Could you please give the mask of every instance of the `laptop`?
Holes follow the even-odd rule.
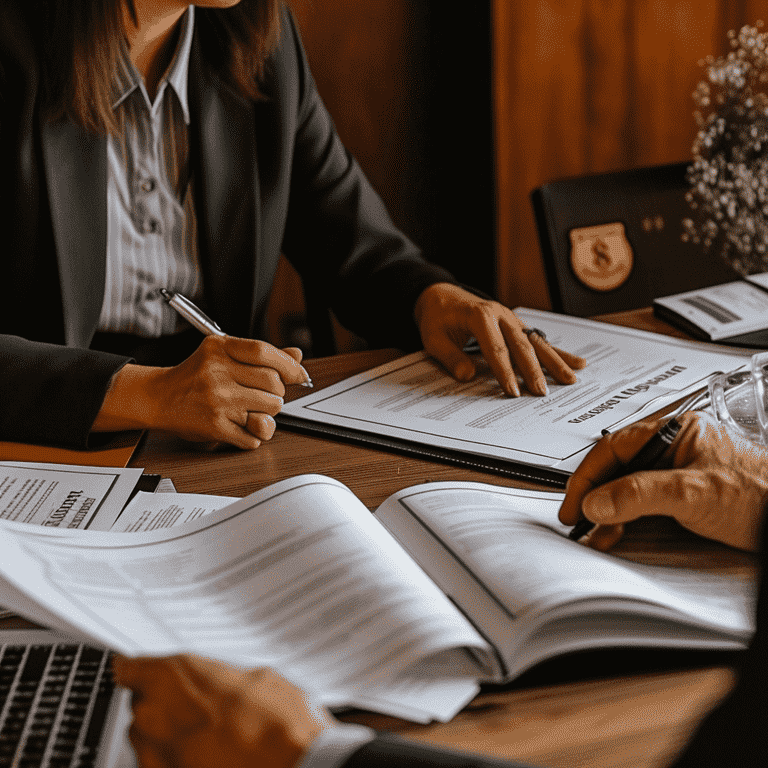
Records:
[[[111,651],[81,644],[59,633],[46,630],[0,630],[0,765],[24,768],[135,768],[135,759],[126,735],[131,720],[129,691],[114,686],[111,671]]]

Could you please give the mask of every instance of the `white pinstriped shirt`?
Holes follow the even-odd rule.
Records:
[[[145,337],[156,337],[176,332],[187,325],[160,297],[159,288],[167,288],[197,300],[202,294],[202,280],[197,251],[197,233],[189,166],[188,128],[190,120],[187,95],[188,69],[194,21],[194,8],[190,6],[181,21],[178,43],[171,62],[159,85],[153,104],[150,100],[144,83],[125,50],[115,74],[115,98],[113,106],[124,132],[118,136],[110,135],[107,143],[108,169],[107,195],[108,237],[105,293],[98,326],[99,331],[127,333]]]
[[[123,127],[122,135],[108,137],[108,182],[107,186],[108,238],[105,294],[98,327],[99,331],[129,333],[150,338],[170,334],[187,326],[159,295],[159,288],[164,287],[198,300],[202,292],[202,280],[197,253],[197,237],[189,163],[187,79],[194,20],[194,7],[190,5],[183,18],[177,47],[170,65],[159,85],[153,104],[150,100],[142,78],[133,65],[126,50],[115,74],[115,99],[113,106]],[[356,725],[340,724],[317,738],[302,761],[301,768],[334,768],[376,735],[371,729]]]

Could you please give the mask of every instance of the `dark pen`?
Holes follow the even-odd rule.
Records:
[[[181,294],[171,292],[161,287],[160,293],[165,301],[183,318],[205,335],[215,335],[222,336],[226,335],[218,325],[192,302]],[[306,381],[300,382],[302,386],[313,388],[312,381],[305,369],[299,366],[306,377]]]
[[[603,481],[608,482],[631,474],[635,472],[653,469],[665,451],[673,442],[682,426],[677,418],[673,418],[661,427],[629,462]],[[568,535],[569,539],[577,541],[594,528],[595,524],[584,516],[582,511],[577,522]]]

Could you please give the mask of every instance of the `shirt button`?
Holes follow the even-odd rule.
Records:
[[[153,219],[148,219],[143,224],[143,230],[145,234],[153,234],[159,232],[159,225],[157,221]]]
[[[154,179],[149,178],[142,181],[140,186],[142,191],[146,193],[153,191],[155,187],[155,183]]]

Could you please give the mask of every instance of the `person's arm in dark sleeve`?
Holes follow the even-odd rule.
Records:
[[[113,376],[128,362],[130,358],[88,350],[30,341],[16,336],[0,335],[0,440],[62,446],[77,449],[87,448],[91,429]]]
[[[282,91],[298,101],[285,107],[295,111],[295,138],[293,145],[289,208],[282,249],[298,270],[307,290],[326,298],[342,324],[364,337],[373,346],[396,346],[408,350],[422,347],[459,380],[470,380],[476,373],[474,362],[463,351],[464,344],[473,337],[504,391],[511,396],[520,395],[517,374],[521,375],[529,391],[540,396],[548,393],[543,368],[559,383],[568,384],[577,381],[573,370],[585,366],[584,359],[549,345],[543,335],[531,336],[513,312],[499,303],[464,290],[448,271],[423,259],[417,247],[391,222],[383,203],[341,141],[314,84],[294,23],[286,16],[282,47],[275,60],[280,71],[275,81],[297,83],[299,87]]]

